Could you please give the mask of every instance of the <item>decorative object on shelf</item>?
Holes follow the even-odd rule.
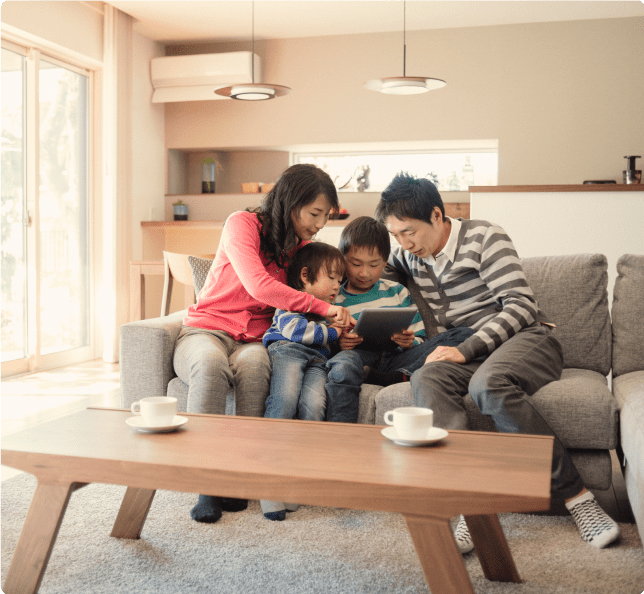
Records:
[[[346,208],[339,208],[341,209],[332,208],[329,214],[329,220],[342,220],[347,219],[350,215]]]
[[[215,173],[216,169],[214,160],[211,158],[207,158],[202,160],[202,193],[215,193]]]
[[[403,22],[403,76],[369,80],[364,85],[365,88],[387,94],[402,95],[419,94],[446,86],[446,82],[440,79],[423,77],[410,77],[406,76],[406,1],[403,1],[403,9],[404,13]]]
[[[582,185],[599,185],[612,184],[616,184],[616,180],[585,180]]]
[[[238,100],[253,101],[266,100],[285,95],[289,93],[291,89],[287,87],[265,83],[255,83],[254,76],[254,0],[252,3],[252,49],[251,53],[253,62],[252,67],[252,83],[244,83],[221,88],[215,91],[216,94],[229,97]]]
[[[275,185],[275,183],[262,183],[261,186],[261,192],[263,193],[267,193],[271,191]]]
[[[623,171],[623,184],[641,184],[642,171],[636,169],[636,159],[642,156],[624,156],[628,161],[628,169]]]
[[[188,220],[188,205],[184,204],[182,200],[179,200],[173,204],[174,221],[181,221]]]
[[[241,184],[242,188],[242,193],[256,193],[260,192],[260,184],[256,182],[246,182],[248,183],[243,183]]]
[[[354,175],[357,185],[357,192],[363,192],[370,187],[369,177],[370,169],[369,165],[363,165],[358,167],[354,173]]]

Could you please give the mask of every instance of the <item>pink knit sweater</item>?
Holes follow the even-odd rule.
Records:
[[[308,294],[286,286],[286,270],[279,269],[273,261],[269,266],[266,258],[260,252],[259,222],[255,214],[239,211],[230,215],[225,224],[218,250],[197,304],[191,306],[183,321],[184,325],[212,330],[224,330],[236,340],[251,342],[261,341],[264,333],[270,326],[275,308],[305,313],[310,312],[325,316],[331,305]]]

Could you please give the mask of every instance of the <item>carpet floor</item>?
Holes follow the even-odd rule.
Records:
[[[164,491],[157,492],[140,540],[115,539],[109,536],[126,488],[94,483],[72,494],[39,594],[177,594],[327,594],[426,594],[430,592],[402,516],[395,514],[303,506],[280,523],[263,519],[258,502],[251,501],[247,511],[224,514],[220,521],[211,525],[195,523],[188,515],[197,495]],[[644,551],[634,524],[621,524],[622,538],[602,551],[583,544],[570,517],[502,513],[500,519],[522,579],[522,584],[497,583],[486,580],[474,551],[464,558],[476,594],[641,594],[644,590]],[[34,476],[23,474],[1,483],[2,581],[6,575],[36,484]]]

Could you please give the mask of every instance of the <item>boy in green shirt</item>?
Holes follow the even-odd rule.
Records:
[[[363,382],[387,385],[404,381],[417,369],[424,365],[426,357],[438,346],[457,346],[474,332],[468,328],[452,328],[427,340],[422,318],[418,312],[409,329],[390,337],[397,346],[394,350],[382,351],[363,343],[363,339],[353,332],[343,332],[338,341],[341,351],[327,361],[327,379],[325,387],[327,395],[327,421],[357,423],[360,390]],[[386,227],[371,217],[363,216],[357,218],[344,228],[338,246],[346,259],[346,278],[334,303],[347,308],[356,321],[363,309],[379,307],[409,307],[414,305],[408,290],[402,284],[380,278],[390,253],[390,239]],[[366,365],[370,368],[369,374],[365,381],[363,369]]]

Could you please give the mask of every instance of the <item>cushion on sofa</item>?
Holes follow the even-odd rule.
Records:
[[[526,258],[521,260],[528,282],[534,293],[541,308],[556,325],[555,335],[562,344],[565,368],[577,368],[595,371],[607,376],[611,368],[611,328],[607,292],[607,257],[600,254],[574,254],[576,255]]]
[[[546,385],[532,396],[535,405],[567,448],[590,449],[615,449],[617,442],[617,405],[608,387],[606,378],[599,373],[580,369],[565,369],[560,380]],[[383,388],[376,396],[375,424],[384,424],[384,413],[397,407],[414,405],[410,383],[404,383]],[[486,431],[495,431],[495,426],[491,418],[482,415],[468,394],[464,400],[471,430]]]
[[[370,384],[363,384],[360,393],[358,423],[367,424],[374,424],[376,407],[375,402],[376,396],[383,387]],[[187,411],[188,387],[181,379],[175,377],[169,383],[167,389],[167,396],[177,398],[178,411],[183,412]],[[225,413],[227,415],[235,415],[235,405],[234,390],[230,388],[227,394],[227,399]]]
[[[193,256],[188,256],[188,261],[191,268],[195,293],[197,299],[203,287],[207,278],[209,271],[214,260]]]
[[[619,258],[617,264],[617,275],[613,294],[612,317],[613,367],[614,377],[634,371],[644,371],[644,360],[642,342],[644,338],[644,255],[625,254]]]
[[[165,396],[168,383],[175,376],[173,365],[174,346],[182,326],[186,311],[184,310],[164,317],[143,320],[123,325],[120,329],[119,358],[121,385],[121,406],[129,409],[132,403],[146,397]]]

